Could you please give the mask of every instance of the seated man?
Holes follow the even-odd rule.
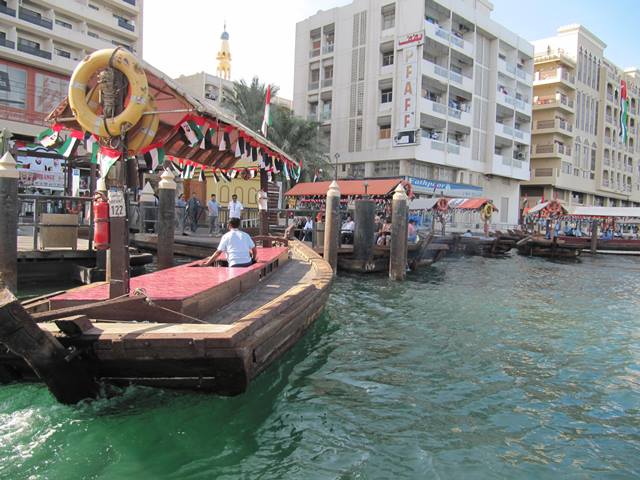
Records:
[[[355,225],[355,223],[350,215],[347,215],[346,221],[342,224],[341,231],[341,244],[353,244]]]
[[[255,263],[257,256],[257,250],[255,244],[249,235],[239,229],[240,225],[240,219],[234,217],[229,220],[228,225],[229,231],[223,235],[219,244],[215,252],[201,264],[204,266],[211,266],[224,251],[226,254],[229,267],[247,267]]]
[[[472,237],[473,235],[471,231],[471,230],[468,229],[462,236],[465,237]]]

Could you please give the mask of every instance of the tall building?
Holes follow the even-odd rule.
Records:
[[[501,212],[493,218],[496,223],[514,224],[518,217],[519,181],[529,179],[529,158],[533,61],[533,46],[491,19],[492,4],[487,0],[355,0],[350,5],[321,12],[297,24],[294,89],[294,110],[296,114],[320,121],[321,134],[342,178],[404,176],[410,181],[415,192],[422,195],[483,196],[491,199]]]
[[[605,43],[580,24],[558,28],[556,36],[535,41],[535,71],[533,109],[534,117],[531,169],[531,179],[521,187],[521,193],[530,205],[542,198],[557,198],[569,205],[624,206],[640,206],[640,150],[638,144],[639,135],[640,71],[634,68],[622,70],[604,57]]]
[[[69,76],[79,61],[91,51],[116,46],[123,46],[142,58],[142,26],[143,0],[0,0],[0,119],[3,126],[10,129],[16,138],[29,139],[42,131],[45,124],[44,118],[67,94]]]

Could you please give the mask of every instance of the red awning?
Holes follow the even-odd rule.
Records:
[[[477,210],[483,207],[490,200],[486,198],[472,198],[470,199],[450,199],[448,203],[449,208],[454,209],[473,210]],[[497,211],[498,210],[494,205],[494,209]]]
[[[385,196],[393,193],[393,191],[403,179],[396,178],[394,179],[380,179],[358,180],[337,180],[340,190],[341,196],[360,196],[365,195],[365,188],[364,183],[367,182],[367,194],[373,196]],[[325,196],[329,188],[331,181],[324,181],[320,182],[311,182],[299,183],[284,194],[287,196]]]

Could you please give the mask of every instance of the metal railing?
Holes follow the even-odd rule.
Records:
[[[93,232],[93,212],[92,210],[93,198],[89,197],[81,197],[48,195],[18,194],[18,235],[30,231],[33,239],[33,251],[38,250],[38,239],[41,227],[40,217],[43,213],[64,214],[78,214],[78,227],[88,227],[89,231],[88,236],[88,250],[92,250]],[[69,226],[63,225],[57,225],[56,227],[64,228]]]
[[[14,49],[15,47],[15,42],[8,40],[5,38],[0,38],[0,46],[3,46],[7,48]]]
[[[0,13],[3,13],[10,16],[15,17],[16,15],[16,10],[4,5],[0,4]]]
[[[132,32],[136,31],[135,30],[135,26],[129,22],[126,21],[121,18],[118,18],[118,26],[119,26]]]
[[[52,57],[52,53],[47,51],[42,50],[38,48],[35,48],[25,44],[18,42],[17,50],[20,51],[44,58],[50,60]]]
[[[52,20],[42,16],[37,12],[27,8],[20,6],[18,17],[23,20],[43,27],[49,29],[53,29],[53,22]]]

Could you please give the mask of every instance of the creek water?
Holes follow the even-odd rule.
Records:
[[[325,312],[304,339],[253,383],[246,394],[232,398],[131,387],[118,396],[73,407],[58,405],[44,387],[37,385],[0,386],[0,478],[20,479],[99,478],[169,478],[174,479],[293,478],[639,478],[640,466],[640,259],[633,257],[586,256],[576,263],[558,263],[515,255],[506,259],[448,258],[398,284],[382,277],[339,276]]]

